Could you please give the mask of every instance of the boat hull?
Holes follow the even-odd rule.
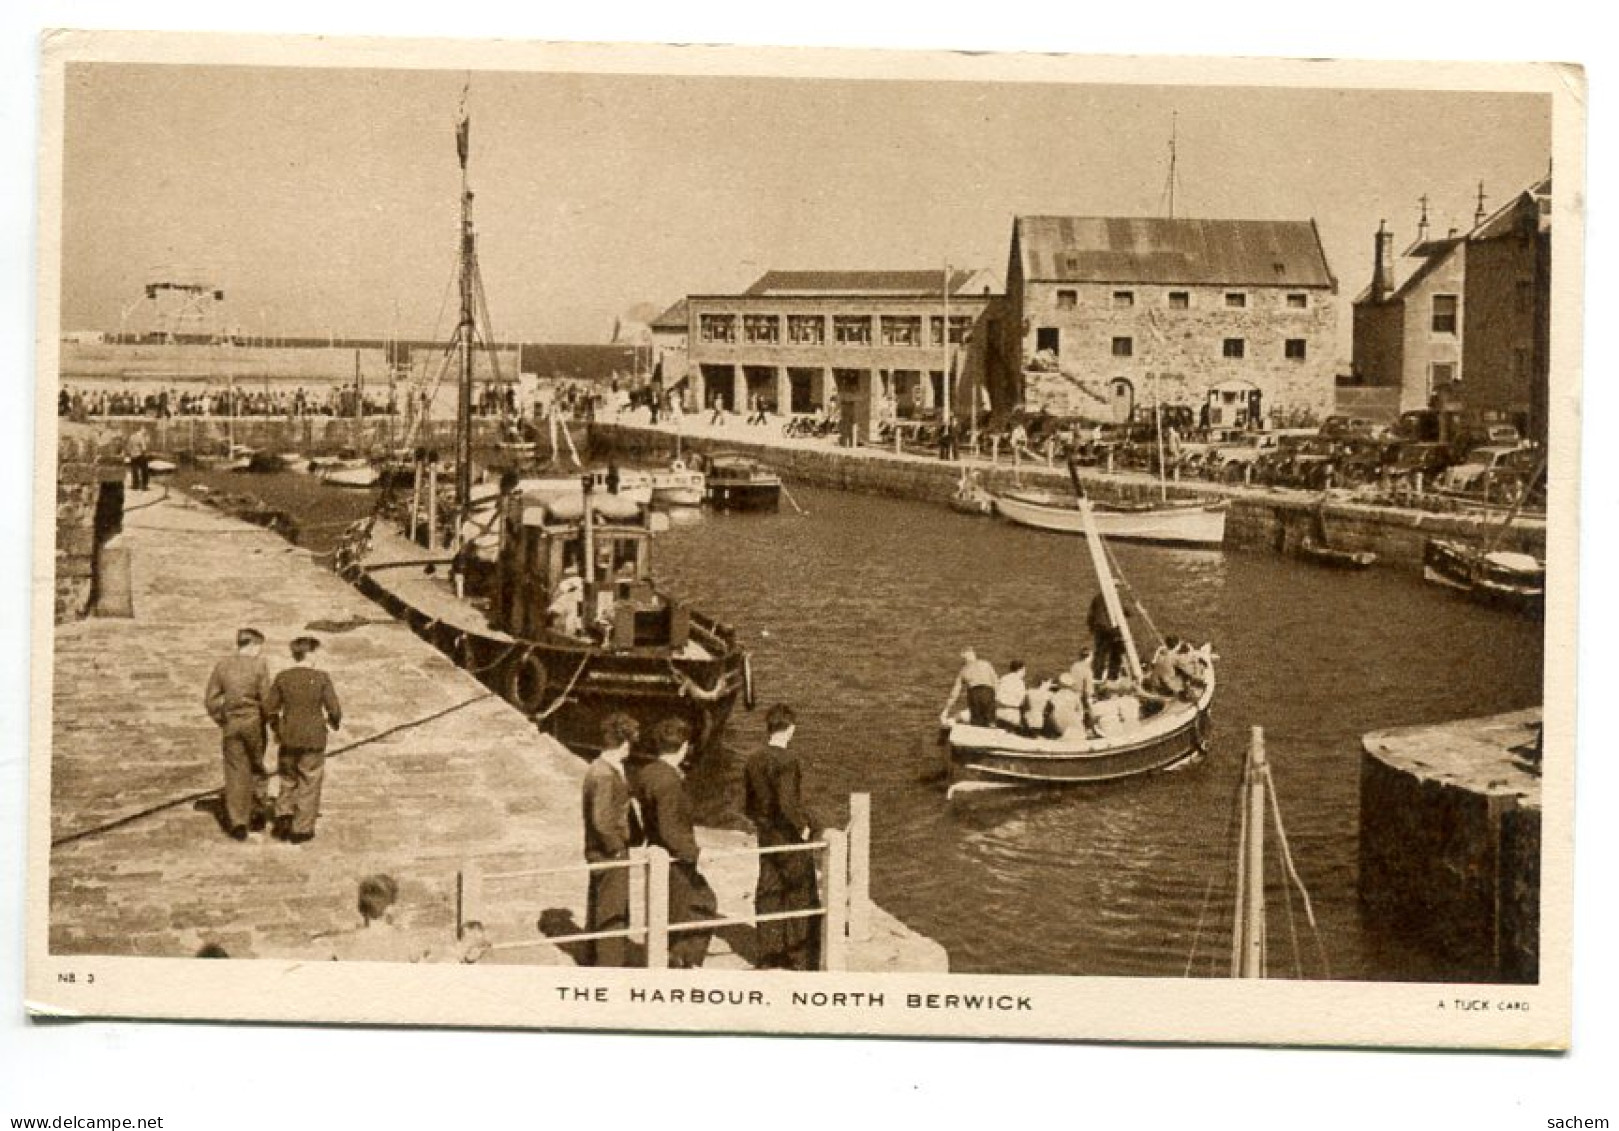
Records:
[[[705,500],[714,508],[744,511],[774,511],[780,509],[781,483],[735,482],[710,478],[705,489]]]
[[[1529,616],[1542,616],[1544,609],[1544,565],[1535,562],[1535,568],[1521,568],[1515,561],[1524,555],[1485,554],[1464,544],[1442,539],[1429,539],[1424,548],[1424,576],[1426,580],[1455,590],[1480,603],[1513,610]]]
[[[1213,673],[1196,703],[1172,705],[1128,734],[1076,741],[1022,737],[1001,729],[958,723],[950,728],[947,738],[955,780],[1023,784],[1079,785],[1104,783],[1166,770],[1202,752],[1210,729],[1214,682]]]
[[[354,546],[337,557],[337,571],[360,590],[498,695],[533,718],[537,726],[577,753],[589,755],[602,750],[602,722],[611,713],[625,712],[640,724],[643,743],[650,743],[657,724],[670,717],[684,718],[692,734],[690,764],[694,765],[721,744],[729,717],[740,699],[752,705],[747,657],[728,630],[696,610],[690,610],[692,633],[708,655],[698,659],[669,648],[610,649],[559,635],[518,639],[490,627],[477,609],[423,579],[428,557],[419,562],[400,560],[420,551],[402,538],[389,537],[383,550]],[[720,694],[702,700],[683,694],[684,679]]]
[[[1106,540],[1216,549],[1223,545],[1227,505],[1222,503],[1175,505],[1134,510],[1108,510],[1097,506],[1093,511],[1097,531]],[[996,512],[1017,524],[1043,530],[1080,535],[1084,533],[1082,515],[1072,502],[1052,496],[1011,492],[993,496]]]
[[[1368,568],[1376,562],[1377,557],[1375,553],[1367,551],[1348,551],[1320,545],[1310,538],[1303,538],[1297,548],[1297,556],[1323,567],[1352,570],[1360,570]]]

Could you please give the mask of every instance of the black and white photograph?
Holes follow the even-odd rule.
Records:
[[[38,1014],[540,1028],[1562,1049],[1569,1035],[1585,76],[1576,65],[1296,62],[83,34],[46,42],[43,57],[28,961],[29,1007]]]

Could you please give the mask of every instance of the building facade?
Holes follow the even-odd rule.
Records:
[[[1337,288],[1313,221],[1270,221],[1022,216],[1014,220],[1006,290],[1007,319],[989,360],[990,396],[998,409],[1017,407],[1071,417],[1122,422],[1155,403],[1187,407],[1212,428],[1299,424],[1321,419],[1332,407],[1337,339]]]
[[[865,271],[769,272],[741,295],[693,295],[687,303],[686,404],[744,412],[763,401],[776,412],[810,413],[835,401],[860,440],[872,438],[883,419],[933,418],[949,402],[954,419],[966,422],[974,415],[985,380],[985,356],[1000,298],[994,277],[986,271],[952,271],[947,290],[943,271]]]
[[[1372,281],[1352,305],[1352,371],[1358,386],[1397,390],[1396,413],[1429,407],[1436,394],[1452,390],[1464,377],[1463,353],[1467,240],[1452,233],[1443,239],[1420,238],[1401,255],[1394,254],[1394,234],[1381,225],[1375,237]]]

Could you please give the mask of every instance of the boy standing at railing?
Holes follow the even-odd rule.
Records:
[[[818,822],[802,800],[802,775],[798,756],[787,748],[795,732],[795,716],[790,707],[780,703],[770,708],[766,718],[767,743],[748,757],[744,770],[745,814],[755,824],[759,848],[806,844]],[[761,853],[754,905],[756,915],[816,909],[820,904],[814,859],[809,850]],[[756,927],[758,954],[755,964],[760,969],[814,970],[820,967],[820,920],[814,916],[762,921]]]
[[[694,831],[690,803],[680,768],[689,749],[690,727],[684,719],[670,716],[657,726],[657,756],[630,759],[628,776],[631,793],[638,805],[647,843],[665,849],[670,857],[669,882],[669,921],[672,927],[685,923],[715,919],[718,913],[718,898],[697,867],[700,850]],[[701,968],[706,956],[712,929],[671,931],[668,951],[671,968]]]
[[[582,792],[585,856],[590,863],[627,860],[633,839],[630,818],[630,797],[624,771],[624,762],[639,733],[639,724],[625,713],[612,713],[603,722],[603,752],[586,768]],[[629,925],[629,870],[625,867],[593,869],[588,877],[586,933],[625,930]],[[627,966],[627,937],[590,940],[588,966]]]

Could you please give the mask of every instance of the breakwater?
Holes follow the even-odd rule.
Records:
[[[1065,491],[1070,483],[1067,469],[1026,462],[1015,469],[1007,456],[992,464],[986,460],[951,462],[868,447],[853,449],[831,447],[829,441],[796,441],[778,437],[772,429],[710,429],[697,436],[663,427],[597,422],[589,428],[592,455],[637,462],[667,461],[679,446],[682,452],[738,451],[775,468],[787,482],[946,505],[955,494],[964,466],[978,472],[980,485],[991,491],[1012,490],[1020,484]],[[1377,553],[1384,563],[1420,570],[1427,539],[1446,538],[1479,544],[1496,536],[1498,547],[1545,556],[1545,522],[1538,519],[1521,519],[1503,533],[1496,515],[1445,513],[1370,504],[1303,491],[1180,481],[1168,487],[1170,498],[1230,502],[1225,541],[1228,548],[1280,550],[1295,543],[1299,535],[1312,529],[1318,514],[1333,548]],[[1092,497],[1109,502],[1135,502],[1159,497],[1158,481],[1144,474],[1080,469],[1080,479]]]

